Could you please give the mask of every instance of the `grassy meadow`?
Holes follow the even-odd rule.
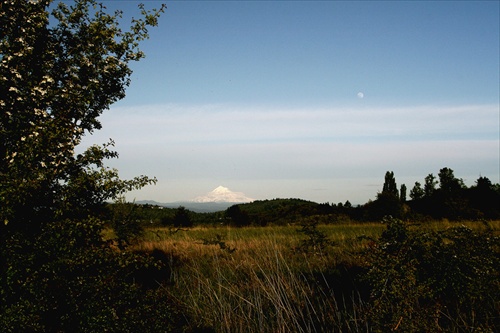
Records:
[[[318,234],[312,235],[301,232],[301,226],[277,226],[237,228],[225,226],[213,227],[196,227],[178,231],[167,228],[148,228],[141,240],[134,245],[134,250],[140,252],[162,254],[162,259],[167,265],[165,287],[171,296],[185,311],[191,330],[225,332],[371,332],[366,316],[370,289],[360,277],[370,268],[365,255],[387,226],[381,223],[348,223],[342,224],[318,225],[316,229],[321,236],[326,236],[326,241],[315,243]],[[415,225],[409,228],[434,231],[462,225],[478,230],[486,228],[481,223],[438,221]],[[500,220],[490,224],[497,234],[500,230]]]

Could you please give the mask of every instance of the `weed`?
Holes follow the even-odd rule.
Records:
[[[205,245],[218,245],[220,249],[229,253],[233,253],[236,249],[236,248],[228,246],[225,241],[223,236],[219,234],[217,234],[213,237],[208,239],[202,239],[202,244]]]
[[[328,246],[334,246],[334,242],[329,239],[325,232],[318,230],[317,226],[319,222],[315,221],[313,222],[305,223],[301,225],[301,229],[296,231],[307,236],[307,239],[302,240],[300,244],[297,249],[302,252],[311,253],[311,252],[316,254],[320,253],[324,253]]]

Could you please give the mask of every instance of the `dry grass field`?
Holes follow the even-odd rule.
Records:
[[[313,332],[318,331],[369,332],[364,310],[367,294],[356,274],[367,265],[362,255],[387,226],[381,223],[372,223],[353,224],[319,225],[316,229],[329,240],[322,246],[303,246],[310,236],[300,232],[300,226],[235,228],[222,226],[214,228],[197,227],[185,230],[173,231],[166,228],[148,229],[142,240],[133,247],[136,251],[152,253],[159,250],[166,255],[169,267],[168,288],[170,295],[188,312],[192,327],[209,327],[218,332]],[[431,230],[441,230],[458,225],[447,221],[439,221],[410,227]],[[462,222],[458,224],[478,229],[485,227],[479,222]],[[489,224],[498,232],[500,228],[500,220]]]

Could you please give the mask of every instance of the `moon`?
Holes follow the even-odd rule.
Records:
[[[359,92],[358,91],[357,96],[359,99],[363,99],[364,97],[364,93],[363,92]]]

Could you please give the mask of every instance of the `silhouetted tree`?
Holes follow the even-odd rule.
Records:
[[[414,186],[411,191],[410,189],[410,193],[409,195],[412,200],[416,200],[421,199],[424,195],[425,193],[421,186],[422,185],[418,182],[415,182]]]
[[[448,194],[457,194],[465,187],[462,179],[459,179],[454,176],[454,171],[451,169],[446,167],[441,169],[438,175],[439,178],[440,190]]]
[[[476,180],[476,184],[470,188],[469,193],[469,198],[472,208],[476,210],[475,218],[489,218],[496,219],[500,217],[500,192],[498,189],[498,183],[497,186],[497,191],[496,188],[487,177],[480,177]]]
[[[424,189],[424,193],[426,197],[430,197],[434,194],[436,190],[436,186],[438,183],[435,177],[432,173],[425,177]]]
[[[226,210],[226,218],[230,219],[231,223],[232,224],[238,227],[248,226],[250,224],[250,220],[248,215],[246,212],[242,211],[239,205],[233,205]]]
[[[400,199],[402,203],[406,202],[406,200],[407,188],[405,184],[402,184],[400,188]]]
[[[190,217],[189,212],[185,207],[181,206],[176,209],[173,221],[174,225],[174,227],[192,227],[193,223]]]
[[[373,220],[379,220],[388,215],[399,218],[402,214],[402,204],[399,197],[399,193],[396,182],[393,172],[387,171],[385,175],[385,180],[383,186],[382,192],[378,193],[375,201],[367,203],[364,208],[365,208],[366,219]]]
[[[383,187],[382,193],[386,194],[390,194],[395,196],[398,197],[399,195],[396,182],[394,175],[394,172],[387,171],[385,175],[385,179]]]
[[[439,188],[432,197],[432,201],[435,211],[438,213],[436,217],[446,217],[452,219],[457,219],[471,217],[472,213],[470,210],[469,203],[465,195],[465,187],[462,180],[455,177],[452,169],[446,167],[441,169],[438,175],[439,179]]]

